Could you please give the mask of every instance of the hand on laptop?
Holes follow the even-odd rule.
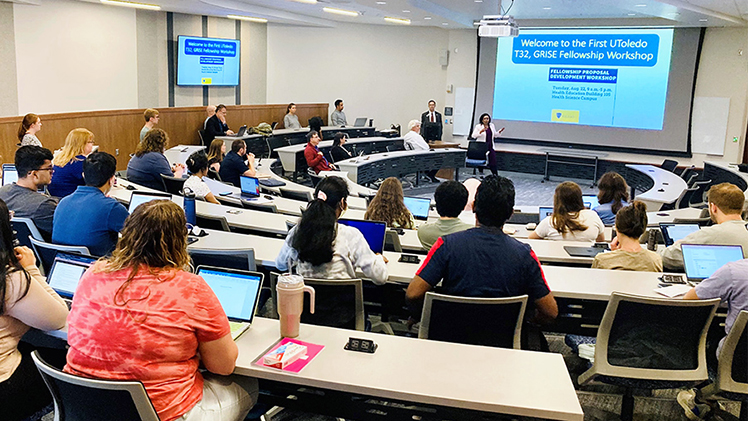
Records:
[[[227,130],[226,134],[229,135],[233,135],[236,133],[231,130]]]
[[[36,260],[33,251],[29,248],[25,246],[14,247],[14,251],[18,260],[22,267],[36,266]]]

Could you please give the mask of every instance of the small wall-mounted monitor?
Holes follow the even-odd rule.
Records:
[[[235,86],[239,85],[240,63],[240,41],[231,39],[206,38],[187,36],[178,36],[177,63],[177,85],[184,86]]]

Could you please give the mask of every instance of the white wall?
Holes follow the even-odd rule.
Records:
[[[428,99],[435,99],[440,109],[444,106],[447,70],[439,64],[439,51],[449,47],[448,31],[437,28],[342,24],[335,28],[292,27],[269,24],[267,32],[267,103],[310,102],[330,102],[330,112],[334,109],[333,102],[338,98],[344,99],[345,111],[349,125],[359,116],[374,118],[374,124],[380,128],[386,128],[393,123],[400,124],[406,130],[409,119],[419,119],[422,112],[426,111]]]
[[[84,2],[61,0],[43,0],[40,6],[13,4],[15,27],[16,57],[19,114],[95,110],[137,107],[137,67],[135,11],[131,9],[108,7]]]

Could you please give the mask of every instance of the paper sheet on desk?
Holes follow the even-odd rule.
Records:
[[[653,289],[657,293],[663,295],[669,298],[672,298],[686,294],[691,288],[691,286],[682,284],[676,284],[678,285],[673,285],[661,288]]]

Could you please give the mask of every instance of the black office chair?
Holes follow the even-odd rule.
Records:
[[[44,239],[33,222],[30,218],[23,218],[14,216],[11,222],[13,230],[21,245],[33,249],[33,246],[29,238],[33,238],[39,241],[44,241]]]
[[[487,298],[463,297],[427,292],[424,303],[419,331],[419,338],[473,345],[520,349],[522,325],[528,296],[524,295],[515,297],[499,298]]]
[[[40,373],[53,398],[55,410],[55,421],[73,420],[95,420],[128,421],[134,420],[149,421],[160,421],[152,404],[142,383],[138,381],[120,381],[86,378],[65,373],[49,364],[42,359],[38,351],[33,351],[31,357]]]
[[[473,168],[473,174],[476,175],[476,169],[483,169],[487,168],[488,162],[488,153],[485,142],[470,141],[468,144],[468,150],[466,156],[466,167]]]
[[[320,176],[315,173],[311,168],[307,168],[307,173],[311,180],[313,185],[315,188],[322,179],[323,177]]]
[[[201,143],[201,145],[208,147],[211,145],[205,143],[205,130],[199,129],[201,130],[197,130],[198,136]]]
[[[252,210],[265,212],[270,213],[278,213],[277,206],[273,203],[263,203],[253,202],[246,200],[241,200],[241,204],[244,209],[248,209]]]
[[[164,183],[165,189],[168,193],[181,196],[184,184],[186,180],[185,178],[168,176],[160,174],[162,179]]]
[[[306,203],[313,200],[311,191],[299,191],[286,189],[281,187],[279,190],[282,197],[290,199],[302,201]]]
[[[405,142],[399,141],[398,141],[390,145],[386,146],[386,150],[389,152],[402,151],[406,150],[404,143]]]
[[[207,176],[212,179],[223,182],[219,174],[219,172],[212,168],[210,168],[209,167]]]
[[[256,267],[254,250],[252,248],[248,249],[228,249],[224,250],[210,249],[198,249],[190,247],[187,251],[192,260],[193,268],[200,266],[208,266],[249,271],[255,271]]]
[[[676,172],[676,169],[678,165],[678,162],[674,160],[667,159],[666,158],[660,166],[661,168],[671,172]]]
[[[226,217],[222,216],[202,215],[196,215],[196,224],[201,228],[229,232],[231,231],[227,221]]]
[[[398,252],[402,253],[402,248],[398,232],[389,228],[385,233],[385,237],[384,250],[387,251]]]
[[[278,148],[288,146],[290,144],[287,139],[279,136],[270,136],[265,139],[267,146],[268,154],[268,158],[278,158],[278,154],[276,150]]]
[[[48,243],[43,241],[38,240],[32,237],[29,237],[36,255],[40,258],[45,274],[49,274],[49,272],[56,256],[57,252],[70,252],[87,256],[91,256],[91,255],[87,247],[83,246],[71,246]]]

